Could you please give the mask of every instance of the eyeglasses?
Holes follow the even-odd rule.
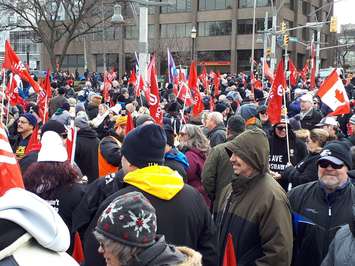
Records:
[[[339,165],[327,160],[322,160],[318,162],[318,165],[322,168],[328,168],[326,167],[330,166],[334,169],[338,170],[342,168],[345,165],[341,164]]]
[[[266,113],[266,111],[260,111],[259,114],[265,115]]]
[[[286,130],[286,127],[284,126],[277,126],[276,129],[280,131],[285,130]]]

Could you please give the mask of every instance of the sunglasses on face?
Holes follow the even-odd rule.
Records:
[[[321,168],[328,168],[326,167],[330,166],[334,169],[338,169],[337,170],[342,168],[343,166],[343,164],[339,165],[334,163],[327,160],[321,160],[323,161],[319,161],[318,164]]]
[[[265,115],[266,113],[266,111],[260,111],[259,114]]]
[[[286,130],[286,127],[284,126],[277,126],[276,129],[280,131],[285,130]]]

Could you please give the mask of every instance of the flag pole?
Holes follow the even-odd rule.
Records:
[[[283,91],[284,109],[285,120],[286,130],[286,134],[287,150],[288,160],[288,164],[291,164],[290,155],[290,150],[289,139],[288,128],[287,111],[286,91],[287,89],[287,75],[288,63],[288,59],[287,46],[285,46],[285,55],[284,53],[285,59],[285,65],[284,67],[285,71],[286,83],[286,87]]]
[[[5,93],[6,85],[6,72],[4,68],[3,71],[3,75],[2,90],[2,96],[1,111],[1,124],[3,124],[3,120],[4,106]]]

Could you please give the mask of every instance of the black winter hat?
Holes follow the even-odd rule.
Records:
[[[164,161],[165,146],[167,142],[166,135],[164,129],[159,126],[155,124],[149,124],[147,125],[143,125],[136,128],[127,135],[124,140],[121,151],[122,155],[132,164],[137,167],[142,168],[146,167],[152,164],[157,164],[162,165]]]
[[[100,145],[100,151],[103,157],[109,164],[114,166],[116,167],[120,167],[121,165],[121,147],[118,141],[117,141],[112,137],[106,137],[101,140]]]
[[[245,120],[239,115],[234,115],[229,118],[227,124],[228,130],[229,130],[236,133],[240,133],[244,131],[245,131]]]
[[[218,102],[215,106],[215,111],[218,112],[223,113],[228,107],[227,105],[221,102]]]
[[[62,136],[63,136],[63,134],[67,133],[65,126],[61,123],[55,120],[49,120],[49,121],[45,123],[41,129],[41,137],[47,131],[53,131]]]
[[[176,146],[174,144],[175,136],[174,131],[171,125],[167,124],[164,124],[163,128],[164,128],[166,134],[167,140],[167,144],[172,147]]]
[[[352,157],[349,145],[343,141],[340,141],[336,140],[334,141],[328,142],[323,148],[322,152],[320,153],[320,157],[318,161],[325,160],[330,161],[338,165],[345,164],[348,168],[350,171],[352,168]]]
[[[105,209],[98,220],[98,222],[95,231],[110,239],[132,247],[148,247],[154,244],[157,230],[157,224],[156,211],[149,201],[139,192],[131,192],[120,196],[113,200],[109,206]]]

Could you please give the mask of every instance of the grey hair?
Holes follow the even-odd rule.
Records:
[[[138,255],[143,249],[143,248],[138,247],[134,247],[122,244],[119,242],[110,239],[106,237],[100,233],[96,231],[93,232],[93,233],[98,242],[102,243],[104,245],[104,249],[107,250],[114,255],[118,259],[121,266],[129,266],[130,264],[131,259]]]
[[[207,115],[208,119],[212,119],[217,125],[222,123],[224,122],[223,119],[223,115],[219,112],[212,112]]]
[[[207,154],[210,148],[209,140],[207,138],[204,134],[201,128],[198,126],[190,124],[186,124],[183,129],[183,132],[188,135],[188,139],[183,145],[188,148],[195,148]]]

